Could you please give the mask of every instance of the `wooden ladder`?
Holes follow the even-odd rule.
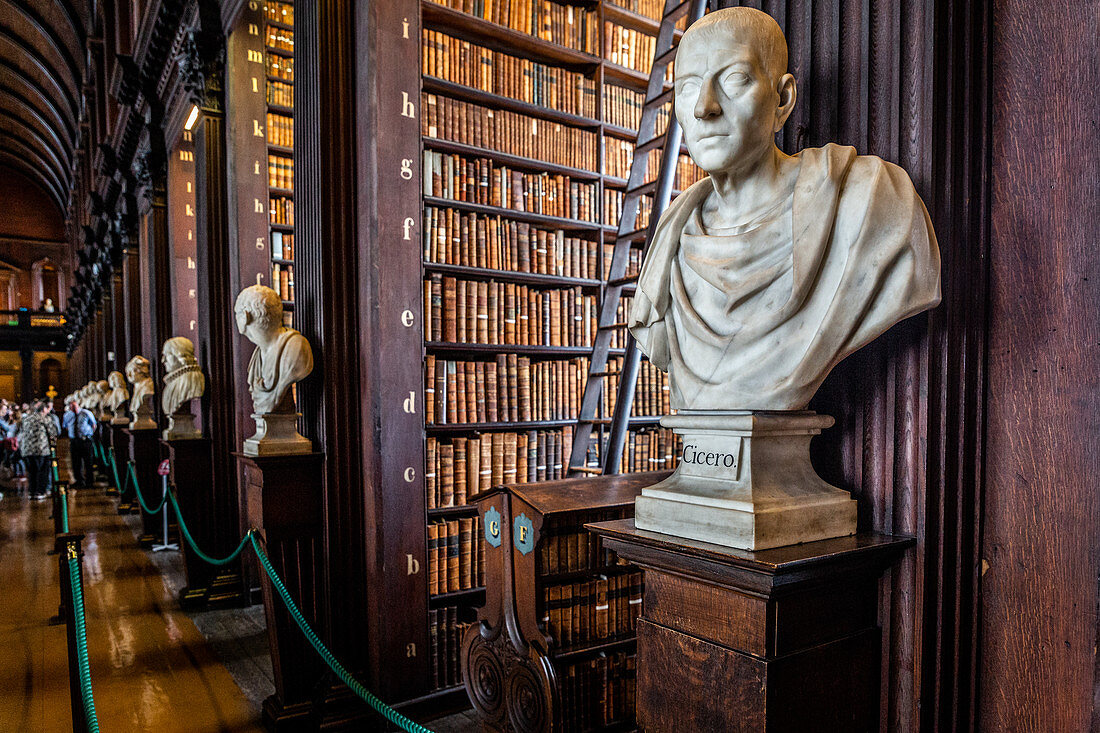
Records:
[[[675,57],[677,36],[676,23],[687,15],[689,25],[702,16],[707,8],[707,0],[666,0],[656,42],[645,102],[642,110],[631,167],[623,200],[607,283],[604,289],[596,334],[569,463],[569,476],[618,473],[634,395],[641,354],[634,339],[627,330],[627,319],[618,320],[619,305],[625,290],[633,294],[637,275],[626,275],[631,249],[641,240],[643,260],[660,217],[670,202],[681,147],[682,131],[672,112],[663,135],[656,135],[656,122],[662,108],[673,100],[673,90],[665,84],[667,70]],[[612,417],[600,416],[599,411],[605,378],[619,375],[619,384]],[[620,371],[608,370],[608,358],[613,338],[618,332],[625,335],[625,350]],[[589,452],[601,426],[609,426],[600,453],[601,467],[589,465]],[[649,153],[657,148],[662,150],[658,175],[654,181],[646,181]],[[647,226],[638,227],[640,205],[646,195],[653,197]]]

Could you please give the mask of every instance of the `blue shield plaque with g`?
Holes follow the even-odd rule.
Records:
[[[502,542],[501,523],[501,514],[495,507],[491,507],[485,512],[484,523],[485,540],[493,547],[500,547]]]

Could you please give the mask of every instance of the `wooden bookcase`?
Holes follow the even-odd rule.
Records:
[[[564,477],[618,218],[617,204],[625,185],[652,54],[644,40],[655,36],[662,3],[650,3],[652,18],[607,2],[570,4],[535,0],[515,5],[512,27],[480,16],[428,0],[421,0],[421,159],[424,302],[425,495],[431,689],[435,696],[460,690],[455,639],[475,622],[474,608],[486,603],[486,591],[472,574],[471,581],[437,594],[441,535],[454,536],[456,524],[485,518],[468,498],[506,483],[518,492],[545,484],[548,514],[569,514],[577,529],[593,516],[582,500],[567,511],[553,508],[552,495]],[[658,416],[667,413],[667,382],[658,371],[643,363],[622,470],[671,470],[676,453],[673,434],[658,427]],[[464,548],[460,539],[484,537],[481,525],[459,532],[459,545],[445,550],[484,559],[490,548]],[[521,10],[537,6],[545,25],[533,34],[522,28]],[[613,376],[606,381],[602,413],[609,423],[616,384]],[[487,568],[489,604],[501,593],[500,577]],[[682,166],[681,188],[699,174],[693,167]],[[528,634],[538,629],[532,590]],[[660,150],[649,154],[651,175],[656,178]],[[529,572],[533,579],[535,567],[518,564],[515,573]],[[590,452],[589,465],[598,465],[598,454]],[[541,328],[522,328],[541,318]]]
[[[294,305],[294,171],[293,167],[294,137],[294,5],[284,0],[267,0],[264,4],[264,46],[266,73],[265,85],[269,238],[271,257],[271,287],[282,295],[285,321],[289,326]]]
[[[490,729],[516,731],[634,730],[635,622],[641,611],[643,587],[640,570],[604,550],[598,538],[584,530],[585,523],[634,517],[634,501],[642,488],[665,478],[669,472],[640,473],[503,486],[478,494],[475,500],[483,528],[487,596],[474,624],[466,631],[461,660],[467,692],[483,724]]]

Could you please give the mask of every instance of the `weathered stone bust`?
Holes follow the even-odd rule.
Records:
[[[130,423],[130,429],[150,429],[156,427],[152,402],[155,390],[154,383],[151,376],[151,366],[149,360],[140,355],[136,355],[125,366],[126,379],[133,385],[133,391],[130,403],[130,411],[133,418]]]
[[[94,413],[98,411],[100,399],[96,380],[91,380],[81,389],[82,401],[82,406]]]
[[[166,340],[162,347],[162,359],[166,372],[163,379],[162,407],[169,423],[163,434],[164,439],[185,439],[201,437],[201,432],[194,426],[194,417],[190,409],[191,401],[201,397],[205,389],[205,378],[197,361],[193,342],[185,337],[174,337]]]
[[[110,392],[105,401],[114,414],[112,424],[121,425],[128,424],[129,420],[125,416],[125,410],[123,406],[127,403],[130,397],[123,374],[117,370],[109,373],[107,381],[110,388]]]
[[[113,418],[113,412],[110,407],[108,400],[110,393],[110,388],[107,380],[98,380],[96,386],[98,412],[97,419],[104,422],[109,421]]]
[[[249,455],[271,455],[309,452],[313,449],[309,440],[298,434],[296,427],[297,416],[291,386],[310,374],[313,368],[312,349],[307,339],[294,329],[283,326],[283,307],[279,294],[266,286],[254,285],[243,290],[235,302],[235,317],[238,330],[256,346],[249,364],[248,381],[255,411],[253,417],[257,423],[257,434],[245,441],[243,452]]]
[[[939,253],[929,217],[908,175],[898,166],[835,143],[786,156],[774,139],[796,105],[796,80],[787,70],[787,46],[778,24],[762,11],[741,7],[712,12],[693,24],[682,37],[675,62],[675,110],[690,156],[709,176],[685,190],[661,216],[641,272],[630,318],[630,331],[652,362],[669,373],[670,405],[679,414],[662,422],[684,436],[684,459],[671,479],[645,491],[637,506],[637,526],[751,550],[853,533],[856,506],[847,493],[823,483],[809,465],[808,441],[833,419],[802,412],[833,366],[898,322],[939,302]]]

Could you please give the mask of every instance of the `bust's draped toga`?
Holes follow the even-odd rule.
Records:
[[[685,190],[662,216],[641,272],[630,318],[630,330],[653,364],[670,373],[670,407],[679,410],[802,410],[834,365],[900,320],[939,303],[939,253],[929,217],[908,175],[899,167],[872,156],[858,156],[854,148],[831,144],[798,153],[799,170],[792,194],[753,221],[734,228],[707,230],[699,213],[713,186],[708,177]]]

